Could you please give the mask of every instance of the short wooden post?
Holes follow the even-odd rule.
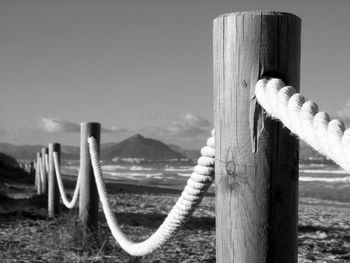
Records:
[[[47,176],[46,159],[48,157],[44,157],[48,154],[48,148],[44,147],[42,148],[41,157],[41,169],[42,167],[41,173],[42,179],[41,177],[42,183],[42,194],[47,194],[48,184]]]
[[[98,195],[95,181],[89,152],[88,139],[91,136],[95,137],[99,146],[100,140],[100,133],[101,127],[99,123],[81,123],[81,138],[80,167],[82,175],[79,197],[79,219],[83,229],[84,234],[90,233],[97,234],[98,226]]]
[[[32,160],[30,163],[30,175],[31,177],[35,176],[35,160]]]
[[[24,171],[29,174],[30,170],[29,168],[29,164],[26,160],[26,162],[24,162]]]
[[[259,12],[241,12],[222,15],[214,20],[214,99],[216,155],[215,169],[216,177],[216,244],[217,262],[258,263],[276,262],[293,263],[297,262],[298,185],[298,153],[299,145],[296,137],[290,135],[290,131],[277,121],[267,117],[255,99],[254,90],[257,80],[264,75],[282,78],[287,85],[292,85],[299,91],[300,39],[301,21],[297,16],[286,13],[257,11]]]
[[[38,152],[37,155],[37,160],[36,164],[37,162],[36,173],[36,182],[37,194],[40,195],[42,194],[42,190],[41,169],[41,153]]]
[[[48,161],[49,165],[48,180],[48,215],[49,217],[53,217],[58,214],[59,200],[59,191],[57,183],[55,167],[54,165],[53,152],[57,152],[58,156],[58,161],[60,165],[60,160],[61,148],[59,143],[50,143],[49,146],[49,150]]]

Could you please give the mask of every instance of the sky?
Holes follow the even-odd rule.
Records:
[[[350,74],[350,0],[290,1],[247,0],[243,1],[175,0],[114,0],[0,0],[0,142],[19,144],[44,144],[55,142],[71,145],[79,145],[80,122],[99,122],[103,125],[101,142],[117,142],[137,133],[169,143],[174,143],[186,148],[195,149],[203,145],[213,126],[212,22],[214,18],[223,13],[258,10],[281,11],[293,13],[302,19],[301,73],[301,93],[318,104],[320,109],[346,121],[350,119],[350,86],[348,82]]]

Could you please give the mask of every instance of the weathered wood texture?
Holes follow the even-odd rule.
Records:
[[[84,232],[92,232],[97,233],[98,227],[98,203],[99,199],[96,186],[89,152],[88,139],[91,136],[95,137],[98,145],[100,144],[100,131],[101,127],[99,123],[81,123],[81,141],[80,164],[80,171],[82,174],[79,197],[79,219],[82,226]]]
[[[294,15],[285,13],[256,11],[258,12],[241,12],[222,15],[214,20],[213,38],[214,58],[214,97],[216,152],[215,172],[216,176],[216,230],[217,262],[257,263],[272,262],[297,262],[298,185],[298,141],[282,124],[267,117],[256,101],[254,94],[255,83],[264,75],[276,76],[283,79],[287,85],[292,85],[299,91],[300,40],[301,20]]]
[[[41,158],[41,169],[42,167],[41,174],[42,192],[42,194],[47,194],[48,184],[47,172],[45,156],[46,155],[48,154],[48,148],[44,147],[43,149],[42,147]]]
[[[35,177],[35,160],[31,160],[33,161],[30,161],[29,166],[29,174],[31,177]]]
[[[40,164],[41,157],[41,153],[38,152],[37,155],[37,160],[36,173],[35,177],[36,175],[35,185],[36,183],[37,194],[40,195],[42,194],[42,190],[41,175],[41,167],[39,166]]]
[[[53,152],[57,152],[58,154],[58,161],[60,165],[60,159],[61,147],[59,143],[50,143],[49,146],[49,152],[48,159],[49,157],[48,165],[49,163],[48,176],[48,216],[50,217],[54,217],[58,214],[59,200],[59,191],[56,177],[56,173],[54,165]]]

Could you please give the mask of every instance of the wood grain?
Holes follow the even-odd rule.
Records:
[[[45,155],[48,154],[48,148],[44,147],[43,147],[41,151],[41,152],[42,176],[41,181],[42,185],[41,188],[42,194],[46,194],[47,195],[48,184],[47,173],[45,158]]]
[[[288,84],[299,90],[300,40],[301,20],[294,15],[286,13],[256,11],[258,12],[241,12],[222,15],[214,20],[213,34],[214,72],[214,103],[216,154],[215,170],[216,178],[216,230],[217,262],[257,263],[270,262],[297,262],[298,183],[298,141],[278,122],[266,117],[263,111],[256,101],[254,94],[255,83],[264,75],[280,77]]]
[[[101,125],[98,123],[82,123],[81,127],[80,170],[82,174],[79,196],[79,220],[83,228],[82,230],[87,234],[88,232],[96,234],[98,229],[98,205],[99,199],[93,172],[90,155],[89,152],[88,139],[91,135],[96,139],[98,147],[98,152],[100,151],[99,147],[100,143],[100,135]]]
[[[42,194],[42,188],[41,177],[40,170],[41,168],[39,166],[41,158],[41,153],[38,152],[37,155],[37,160],[36,164],[37,162],[36,171],[36,184],[37,194],[40,195]]]
[[[57,152],[58,156],[58,160],[59,166],[60,168],[61,154],[61,147],[59,143],[50,143],[49,146],[49,162],[48,183],[48,216],[51,218],[58,214],[59,200],[59,191],[57,183],[55,167],[54,168],[53,152]]]

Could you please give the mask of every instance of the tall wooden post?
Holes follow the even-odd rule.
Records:
[[[48,162],[49,166],[48,179],[48,215],[49,217],[53,217],[58,214],[59,200],[59,191],[57,183],[56,174],[54,163],[53,154],[55,152],[57,152],[58,156],[58,161],[60,165],[60,160],[61,148],[59,143],[50,143],[49,146],[49,154],[48,158],[49,158]]]
[[[293,263],[297,262],[298,185],[298,153],[299,145],[296,137],[290,135],[290,131],[280,123],[266,116],[256,100],[254,90],[257,80],[264,75],[282,78],[287,85],[292,85],[299,91],[300,39],[301,21],[297,16],[286,13],[257,11],[259,12],[241,12],[222,15],[214,20],[213,40],[214,56],[214,98],[216,157],[215,167],[216,179],[216,244],[217,262],[258,263],[276,262]]]
[[[100,143],[100,135],[101,125],[98,123],[81,123],[81,135],[80,170],[82,174],[79,197],[79,219],[81,224],[83,228],[83,232],[97,233],[98,227],[98,195],[95,181],[89,152],[88,139],[91,136],[95,137],[99,146]]]
[[[36,171],[36,182],[37,194],[40,195],[42,194],[42,190],[41,169],[41,153],[38,152],[37,155],[37,160],[36,164],[37,162]]]
[[[47,194],[48,185],[47,172],[46,164],[46,160],[44,159],[48,158],[44,156],[48,154],[48,148],[44,147],[42,148],[41,157],[41,169],[42,167],[41,173],[42,179],[41,177],[42,183],[42,194]]]

